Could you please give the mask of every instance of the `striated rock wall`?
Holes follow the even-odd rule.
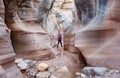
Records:
[[[2,0],[0,0],[0,78],[24,78],[22,74],[20,72],[14,62],[14,61],[16,54],[14,52],[11,42],[10,35],[10,31],[7,27],[4,21],[5,17],[5,11],[4,4]]]
[[[120,44],[120,4],[119,6],[120,0],[75,0],[75,2],[77,9],[77,13],[79,17],[79,20],[82,21],[81,27],[82,28],[78,30],[75,35],[75,46],[79,48],[82,52],[86,59],[88,64],[95,66],[106,66],[112,68],[116,68],[120,69],[119,58],[120,54],[119,50],[120,50],[119,42]]]
[[[59,30],[63,35],[63,32],[66,32],[66,29],[71,25],[73,17],[72,16],[72,11],[71,11],[73,7],[73,0],[14,0],[8,1],[10,0],[4,0],[5,6],[5,21],[9,29],[11,29],[11,35],[13,47],[15,51],[19,57],[24,56],[27,58],[35,58],[33,59],[39,58],[36,60],[40,60],[41,59],[39,56],[43,55],[49,58],[51,53],[51,47],[53,47],[56,45],[57,41],[57,35]],[[27,55],[29,56],[25,56],[26,55]],[[66,42],[65,40],[64,42]],[[64,39],[64,36],[63,37]],[[67,40],[67,37],[66,38]]]
[[[40,58],[36,60],[40,60],[41,58],[37,57],[43,55],[49,57],[50,57],[51,51],[51,47],[55,46],[57,42],[57,37],[58,31],[61,31],[62,35],[64,31],[66,34],[68,30],[67,30],[69,26],[72,26],[73,17],[72,15],[72,11],[71,11],[73,7],[73,0],[9,0],[4,0],[5,8],[5,21],[8,27],[11,31],[11,37],[14,50],[17,55],[17,56],[22,57],[20,56],[25,56],[25,58]],[[69,40],[68,42],[66,41],[67,37],[64,40],[65,44],[69,43]],[[63,37],[63,39],[65,35],[66,36],[65,34]],[[29,56],[26,56],[27,55]]]
[[[26,58],[32,58],[38,60],[42,59],[38,56],[45,56],[49,58],[51,53],[50,47],[51,48],[48,32],[46,22],[47,24],[47,18],[50,10],[53,4],[54,0],[14,0],[8,1],[10,0],[4,0],[5,6],[5,15],[6,19],[5,20],[7,25],[10,30],[11,28],[11,35],[12,39],[13,47],[18,57],[24,56]],[[26,56],[27,55],[29,56]]]

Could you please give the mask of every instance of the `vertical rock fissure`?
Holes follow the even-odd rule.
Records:
[[[48,19],[49,12],[53,7],[54,4],[56,0],[52,0],[51,2],[46,0],[44,0],[42,1],[42,5],[43,6],[39,7],[38,16],[38,23],[40,23],[40,26],[45,29],[46,29],[47,17]],[[50,2],[50,7],[48,9],[48,5]]]
[[[82,53],[83,53],[82,50],[79,50],[79,59],[85,67],[86,66],[88,65],[86,59]]]

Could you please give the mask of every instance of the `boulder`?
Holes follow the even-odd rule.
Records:
[[[77,78],[81,77],[82,78],[87,78],[87,76],[86,75],[82,73],[76,72],[75,75]]]
[[[28,64],[22,59],[17,59],[16,58],[15,63],[17,63],[17,65],[20,69],[21,70],[26,70],[28,66]]]
[[[58,67],[58,71],[57,69],[55,73],[52,74],[57,78],[72,78],[71,74],[67,66],[63,66],[59,68]]]
[[[45,63],[41,63],[37,65],[37,69],[40,71],[44,71],[48,69],[49,67],[49,65]]]
[[[113,73],[120,74],[120,71],[115,69],[110,70],[108,73],[111,74],[115,74]]]
[[[36,74],[36,78],[49,78],[50,77],[50,73],[48,72],[38,72],[40,73]]]
[[[76,72],[75,74],[76,76],[80,76],[82,74],[80,72]]]
[[[51,74],[50,78],[58,78],[56,76],[52,75]]]
[[[88,76],[90,77],[93,76],[91,77],[96,76],[103,76],[104,75],[109,71],[108,68],[102,67],[86,67],[82,69],[84,70],[82,71]]]

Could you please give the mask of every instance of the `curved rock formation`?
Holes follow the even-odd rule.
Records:
[[[10,31],[7,27],[4,21],[4,17],[5,13],[4,11],[5,11],[4,5],[2,0],[0,0],[0,78],[25,78],[23,76],[18,69],[14,62],[15,56],[16,56],[13,49],[11,42],[10,35]]]
[[[6,23],[8,27],[9,28],[10,28],[12,32],[11,35],[12,39],[13,47],[18,56],[25,56],[25,58],[31,58],[39,60],[42,58],[40,56],[46,57],[50,57],[51,52],[50,49],[51,48],[50,43],[49,36],[47,31],[46,22],[47,16],[48,18],[49,11],[53,5],[54,0],[14,0],[8,1],[10,0],[4,0],[6,11],[5,10],[6,19]],[[29,56],[26,56],[27,55]]]
[[[120,68],[119,59],[120,54],[119,50],[120,46],[119,47],[120,37],[120,4],[119,6],[120,1],[118,0],[75,0],[75,3],[76,5],[79,18],[79,20],[83,22],[81,25],[83,27],[77,31],[75,41],[75,46],[82,50],[84,52],[82,52],[86,59],[87,59],[87,63],[94,66],[106,66],[112,68]]]
[[[106,66],[112,68],[116,68],[120,69],[119,58],[120,60],[120,54],[119,52],[120,48],[119,44],[120,40],[120,4],[119,6],[120,0],[73,0],[60,0],[0,0],[0,54],[0,77],[3,78],[24,78],[14,63],[16,56],[20,57],[33,59],[38,60],[43,60],[50,59],[51,57],[51,52],[56,53],[54,52],[58,51],[52,48],[56,46],[57,36],[57,35],[59,31],[63,34],[63,38],[64,50],[77,54],[78,54],[79,51],[79,58],[80,62],[86,65],[86,63],[93,66]]]

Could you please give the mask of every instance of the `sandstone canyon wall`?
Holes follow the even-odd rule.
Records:
[[[47,58],[51,57],[51,48],[56,45],[58,31],[60,31],[63,35],[63,31],[68,27],[71,26],[72,20],[72,11],[71,11],[73,4],[73,0],[14,0],[8,1],[10,0],[4,0],[5,6],[5,21],[9,29],[11,29],[11,34],[13,47],[15,51],[19,57],[25,56],[24,58],[32,58],[38,60],[42,59],[44,57],[49,57]],[[26,56],[27,54],[29,56]],[[44,56],[42,57],[39,56]],[[65,40],[64,42],[66,42]]]
[[[77,9],[77,13],[79,17],[79,20],[82,22],[81,27],[76,33],[75,40],[75,46],[79,48],[82,52],[86,59],[88,64],[95,66],[106,66],[112,68],[120,68],[119,60],[120,54],[119,49],[120,51],[120,45],[119,47],[120,41],[120,4],[119,6],[120,0],[75,0],[75,2]]]
[[[65,50],[74,51],[78,51],[80,50],[86,59],[88,64],[94,66],[106,66],[112,68],[120,68],[119,59],[120,55],[119,51],[120,49],[119,45],[120,39],[120,4],[119,6],[120,0],[66,0],[0,0],[0,46],[0,76],[3,78],[23,78],[22,74],[19,72],[18,68],[14,65],[14,60],[16,56],[21,57],[28,58],[36,60],[43,60],[51,58],[52,48],[56,46],[58,30],[59,32],[60,30],[63,35],[64,40],[63,41]],[[79,48],[79,50],[75,48],[75,47]]]
[[[51,45],[50,47],[50,42],[47,28],[46,21],[50,10],[54,1],[55,0],[14,0],[8,1],[10,0],[4,0],[6,10],[5,11],[6,15],[5,13],[6,20],[5,20],[7,25],[10,30],[11,28],[11,35],[12,39],[13,47],[15,51],[19,57],[24,56],[26,56],[23,58],[31,58],[36,59],[38,60],[42,58],[41,55],[49,57],[51,52],[50,51]]]
[[[7,27],[4,21],[5,17],[5,11],[4,4],[2,0],[0,0],[0,78],[23,78],[23,76],[20,72],[16,65],[15,65],[14,61],[16,54],[15,54],[11,43],[10,34],[11,33],[9,29]]]

